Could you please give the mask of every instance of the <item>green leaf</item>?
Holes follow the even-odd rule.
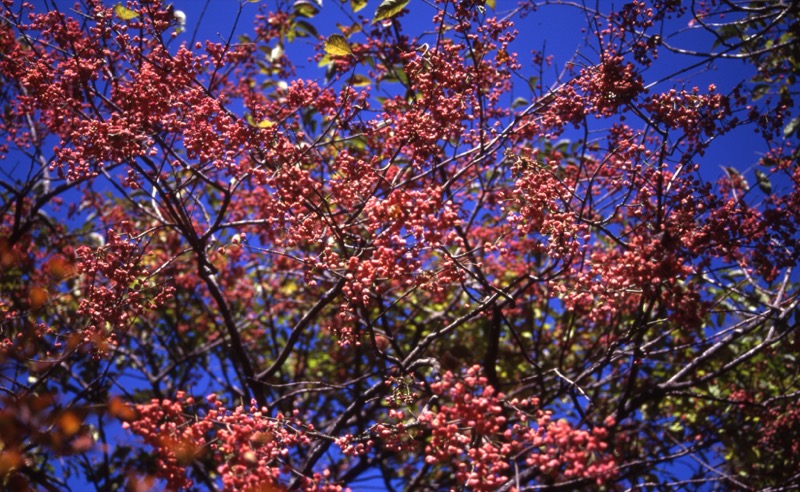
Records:
[[[557,151],[562,154],[566,154],[569,152],[569,148],[571,141],[568,139],[562,139],[557,142],[556,143],[553,148]]]
[[[114,8],[114,12],[117,17],[122,20],[130,20],[135,18],[139,16],[139,13],[125,7],[121,4],[117,4]]]
[[[318,5],[314,2],[310,0],[296,0],[293,5],[293,9],[295,14],[299,16],[307,18],[311,18],[315,16],[319,11]]]
[[[352,86],[357,87],[362,87],[371,85],[371,80],[367,77],[363,75],[359,74],[354,74],[347,82]]]
[[[340,34],[333,34],[327,38],[324,45],[324,49],[327,55],[334,56],[345,56],[354,54],[346,38]]]
[[[351,8],[354,13],[359,11],[366,7],[367,3],[367,0],[350,0],[350,2]]]
[[[800,128],[800,116],[798,116],[793,119],[785,126],[783,130],[783,134],[785,138],[789,138],[793,134]]]
[[[387,82],[399,82],[404,85],[407,86],[409,82],[408,77],[404,70],[402,65],[396,65],[386,75],[383,80]]]
[[[315,27],[309,23],[303,20],[295,20],[293,23],[291,32],[297,37],[309,37],[318,38],[318,33]],[[290,37],[290,41],[294,38]]]
[[[752,95],[753,100],[757,100],[761,98],[770,91],[771,86],[767,84],[757,84],[752,91],[753,97]]]
[[[741,38],[743,34],[739,29],[739,28],[732,24],[727,24],[720,27],[717,31],[718,37],[713,44],[712,47],[715,48],[722,44],[723,42],[727,42],[733,38]]]
[[[388,19],[402,11],[409,2],[409,0],[383,0],[376,10],[372,23],[376,23],[382,20]]]
[[[758,181],[757,184],[760,190],[764,193],[768,195],[772,193],[772,187],[771,183],[767,174],[762,171],[758,169],[754,171]]]
[[[746,190],[750,189],[749,183],[747,181],[738,170],[733,167],[729,166],[722,166],[724,172],[727,174],[728,178],[734,181],[737,179],[741,179],[743,185]]]
[[[512,103],[511,108],[516,109],[520,107],[526,107],[529,105],[529,101],[526,99],[521,97],[517,97]]]

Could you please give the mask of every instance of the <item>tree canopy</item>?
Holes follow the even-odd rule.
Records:
[[[800,486],[800,309],[800,189],[798,92],[800,3],[796,1],[505,2],[494,0],[229,1],[237,25],[209,40],[198,35],[209,1],[191,7],[154,0],[56,2],[3,0],[0,19],[0,485],[10,490],[360,490],[368,487],[390,490],[780,490]],[[572,56],[563,59],[519,41],[538,24],[577,20],[583,28]],[[745,140],[751,151],[732,164],[719,151]]]

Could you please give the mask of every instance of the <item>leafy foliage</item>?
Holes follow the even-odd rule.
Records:
[[[409,2],[409,0],[383,0],[376,10],[373,19],[373,23],[391,18],[401,12]]]

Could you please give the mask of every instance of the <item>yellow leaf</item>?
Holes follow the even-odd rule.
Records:
[[[493,10],[495,9],[496,5],[496,4],[495,0],[486,0],[485,5],[489,7]]]
[[[281,288],[283,294],[284,293],[287,295],[291,295],[295,293],[299,290],[297,284],[294,282],[289,281],[284,285],[282,289]]]
[[[122,20],[130,20],[135,18],[139,16],[139,13],[125,7],[121,4],[117,4],[114,8],[114,12],[116,16]]]
[[[366,7],[367,3],[367,0],[350,0],[351,9],[352,9],[354,13],[359,11]]]
[[[265,119],[259,122],[255,121],[252,115],[247,114],[245,118],[248,124],[251,126],[262,129],[266,129],[271,127],[276,124],[268,119]]]
[[[339,34],[334,34],[329,36],[324,45],[325,52],[329,55],[334,56],[345,56],[353,54],[350,46],[345,37]]]

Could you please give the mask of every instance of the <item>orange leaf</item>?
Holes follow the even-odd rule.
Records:
[[[47,291],[43,288],[36,286],[30,288],[29,293],[29,302],[31,310],[36,310],[43,306],[47,302],[49,295]]]
[[[60,255],[55,255],[46,261],[43,268],[56,280],[60,281],[73,276],[75,273],[75,266],[68,260]]]
[[[73,436],[79,432],[82,424],[82,421],[74,411],[66,411],[60,415],[57,420],[57,424],[60,430],[65,436],[69,437]]]
[[[14,450],[5,450],[0,452],[0,478],[5,476],[15,469],[19,467],[23,464],[23,460],[20,454]]]
[[[132,421],[136,419],[137,415],[135,409],[125,402],[119,397],[113,397],[108,403],[108,410],[109,414],[123,421]]]

